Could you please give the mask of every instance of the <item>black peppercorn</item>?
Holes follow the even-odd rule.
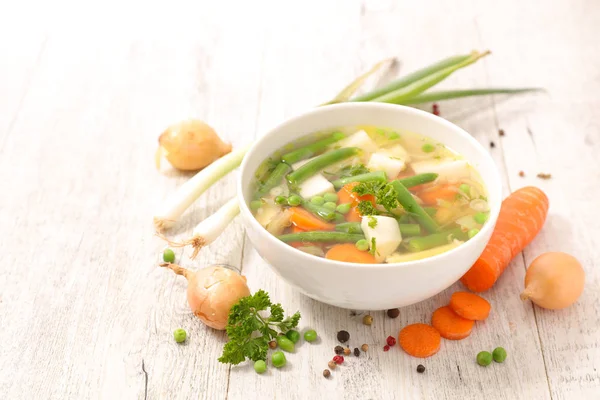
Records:
[[[323,371],[323,375],[326,379],[327,378],[331,375],[330,370],[326,369]]]
[[[417,367],[417,372],[419,373],[423,373],[425,371],[425,367],[423,365],[419,364]]]
[[[344,352],[344,348],[341,346],[335,346],[334,351],[337,355],[339,355],[343,353]]]
[[[347,331],[343,330],[342,330],[337,333],[337,338],[339,342],[344,343],[348,341],[350,336],[350,335]]]
[[[360,350],[358,348],[354,348],[354,355],[358,357],[360,354]]]
[[[495,147],[495,144],[492,140],[490,143],[490,147],[493,148]]]
[[[505,136],[505,133],[503,129],[500,129],[499,132],[499,136]]]
[[[398,308],[395,308],[387,310],[387,313],[388,317],[392,318],[396,318],[399,316],[400,312]]]

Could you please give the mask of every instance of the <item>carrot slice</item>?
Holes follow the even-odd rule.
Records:
[[[431,356],[438,352],[440,348],[441,338],[440,333],[433,327],[426,324],[418,323],[409,325],[403,328],[399,333],[398,341],[401,348],[409,355],[420,358],[426,358]]]
[[[361,214],[360,214],[358,210],[358,206],[355,206],[351,208],[349,213],[345,216],[346,221],[351,222],[361,222],[362,220]]]
[[[549,206],[549,201],[545,193],[538,188],[529,186],[518,190],[511,194],[503,201],[493,234],[487,245],[479,258],[467,273],[461,278],[461,282],[470,290],[476,292],[481,292],[491,288],[504,271],[512,259],[519,253],[534,239],[541,229],[545,221]]]
[[[448,306],[444,306],[437,309],[432,316],[432,324],[434,328],[438,330],[441,336],[447,339],[454,340],[458,340],[463,339],[469,336],[472,330],[474,323],[474,321],[466,319],[458,315]]]
[[[338,192],[338,199],[340,204],[349,203],[355,206],[361,201],[370,201],[375,207],[375,197],[372,195],[367,195],[359,196],[356,192],[352,192],[354,187],[360,183],[358,182],[351,182],[342,187]]]
[[[325,257],[328,259],[340,261],[344,262],[363,263],[373,264],[377,262],[374,256],[367,251],[362,251],[358,250],[354,244],[350,243],[346,243],[344,244],[339,244],[332,247],[327,252]]]
[[[303,230],[313,231],[314,230],[335,230],[335,225],[323,221],[306,210],[302,208],[298,207],[290,207],[289,209],[291,213],[291,222],[296,226]]]
[[[419,192],[417,195],[425,204],[430,205],[436,205],[438,199],[450,201],[455,199],[457,194],[456,186],[452,185],[438,185],[436,187]]]
[[[452,294],[449,306],[456,314],[466,319],[473,320],[485,320],[489,315],[491,309],[491,305],[488,301],[477,295],[472,293],[458,291]]]

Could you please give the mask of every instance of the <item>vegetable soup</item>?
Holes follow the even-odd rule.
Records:
[[[272,234],[285,243],[309,254],[334,260],[359,263],[393,263],[417,260],[440,254],[460,245],[477,234],[487,219],[489,210],[485,188],[479,174],[468,161],[441,143],[412,132],[402,132],[371,126],[341,128],[324,133],[311,134],[299,141],[285,146],[263,163],[257,170],[254,196],[250,206],[257,221]]]

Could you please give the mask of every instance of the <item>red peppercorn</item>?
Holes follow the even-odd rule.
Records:
[[[337,355],[333,357],[333,361],[337,364],[342,364],[344,361],[344,357],[340,355]]]
[[[434,103],[433,106],[433,114],[438,116],[440,115],[439,108],[438,104],[436,103]]]
[[[383,349],[385,352],[389,351],[390,347],[389,345],[385,345]]]
[[[386,340],[387,345],[389,345],[391,347],[395,345],[396,343],[396,339],[394,337],[390,336],[388,336]]]

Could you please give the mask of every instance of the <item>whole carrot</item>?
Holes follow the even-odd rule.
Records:
[[[519,253],[532,241],[542,228],[548,212],[549,202],[545,193],[538,188],[530,186],[517,190],[506,198],[503,202],[495,228],[490,240],[480,257],[466,274],[461,278],[461,282],[470,290],[476,292],[481,292],[491,288],[514,257]]]

